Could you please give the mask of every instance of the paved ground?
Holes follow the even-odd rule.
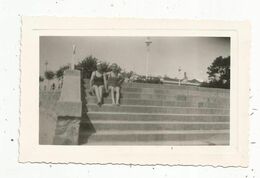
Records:
[[[39,134],[39,144],[52,144],[54,135],[55,135],[55,131],[57,118],[56,113],[50,110],[44,109],[45,108],[40,108],[40,120],[39,125],[40,123]]]
[[[41,92],[40,95],[40,103],[39,122],[39,144],[52,144],[55,133],[56,124],[57,118],[57,116],[54,109],[59,97],[60,93],[58,92]]]

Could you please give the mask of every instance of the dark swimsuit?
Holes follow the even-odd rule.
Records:
[[[120,87],[120,82],[119,84],[120,78],[121,77],[116,76],[118,77],[115,77],[111,76],[111,73],[108,79],[108,86],[116,87]]]
[[[96,74],[96,72],[95,70],[95,75],[93,81],[93,85],[95,85],[99,87],[100,86],[104,85],[104,79],[102,74],[99,78]]]

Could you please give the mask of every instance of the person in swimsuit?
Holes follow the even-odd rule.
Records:
[[[111,92],[112,102],[113,105],[115,105],[119,106],[120,90],[121,83],[123,82],[123,79],[119,73],[117,65],[115,63],[111,65],[111,67],[112,71],[107,73],[106,74],[108,78],[108,83],[107,81],[108,86],[108,90],[112,91]],[[114,95],[114,94],[116,93],[116,99]]]
[[[104,87],[107,86],[106,82],[106,78],[104,74],[103,73],[102,69],[102,65],[101,63],[97,63],[97,70],[92,72],[92,73],[90,81],[90,86],[94,91],[97,98],[97,105],[100,106],[102,105],[103,97],[103,95]]]

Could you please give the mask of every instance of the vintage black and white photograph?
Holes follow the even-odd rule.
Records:
[[[1,47],[0,56],[2,60],[0,68],[1,85],[0,114],[0,136],[1,140],[0,155],[1,160],[0,177],[29,177],[36,174],[38,178],[58,177],[66,178],[93,177],[144,177],[153,178],[157,177],[172,178],[253,178],[258,177],[257,168],[259,164],[260,142],[260,109],[260,84],[258,75],[260,62],[260,36],[259,9],[256,2],[239,1],[183,1],[179,0],[165,1],[139,1],[117,0],[100,2],[84,0],[74,1],[63,0],[57,1],[29,1],[27,3],[8,1],[1,2]]]
[[[248,86],[249,28],[248,24],[243,22],[191,21],[128,19],[51,18],[24,18],[21,63],[21,113],[19,162],[36,162],[96,164],[140,164],[187,165],[244,166],[248,164]]]
[[[230,145],[230,93],[231,57],[230,50],[231,38],[227,36],[216,37],[212,36],[196,36],[192,37],[184,36],[85,36],[39,36],[39,145],[124,145],[143,146],[147,145],[194,146],[211,146]]]

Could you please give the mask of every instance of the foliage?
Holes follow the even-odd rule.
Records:
[[[217,57],[209,67],[207,73],[209,78],[209,82],[204,82],[200,85],[203,87],[220,88],[230,88],[230,56],[224,58],[221,56],[219,57]]]
[[[124,70],[125,71],[121,72],[122,77],[130,79],[134,74],[134,72],[132,71],[128,72]]]
[[[39,76],[39,81],[42,82],[44,81],[44,78],[41,76]]]
[[[66,66],[60,67],[56,72],[56,77],[58,78],[62,78],[64,74],[64,71],[70,68],[69,67],[67,64]]]
[[[217,81],[211,82],[212,81],[208,82],[203,82],[199,85],[202,87],[215,88],[224,88],[228,89],[230,87],[225,87],[227,86],[223,85],[222,81]]]
[[[111,65],[107,62],[103,62],[100,60],[90,55],[85,58],[74,67],[82,71],[83,78],[90,78],[93,71],[97,70],[97,63],[100,62],[101,62],[103,72],[108,72],[112,70]],[[118,64],[117,66],[117,72],[121,73],[121,76],[129,81],[131,81],[141,83],[154,83],[158,84],[163,82],[160,81],[160,77],[150,77],[146,78],[145,76],[141,76],[136,74],[132,71],[128,72],[124,70],[123,72],[122,69]],[[56,76],[59,77],[63,76],[63,72],[67,69],[67,66],[63,66],[65,67],[61,67],[56,73]]]
[[[48,80],[50,80],[54,78],[55,74],[53,71],[46,71],[45,74],[45,78]]]
[[[177,81],[178,83],[179,79],[175,78],[171,78],[166,75],[165,75],[163,79],[169,81]]]
[[[84,78],[90,78],[92,73],[92,72],[96,70],[96,67],[98,59],[90,55],[91,56],[89,56],[85,58],[80,62],[76,65],[76,68],[81,68],[83,75]]]
[[[101,67],[103,72],[108,72],[112,70],[111,67],[110,63],[106,62],[102,62],[102,61],[90,55],[91,56],[89,56],[85,58],[75,66],[76,68],[81,70],[83,73],[83,77],[88,79],[90,78],[93,71],[97,70],[97,63],[100,62],[101,62]],[[117,72],[119,72],[121,71],[121,67],[117,65]]]
[[[146,76],[141,76],[141,75],[136,78],[138,79],[136,79],[132,82],[143,83],[149,83],[158,84],[162,84],[162,83],[159,77],[154,77],[150,76],[146,78]]]

